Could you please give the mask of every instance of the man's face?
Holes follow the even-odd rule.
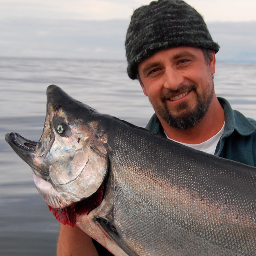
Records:
[[[141,85],[144,93],[149,99],[159,119],[171,125],[172,127],[185,130],[194,126],[202,120],[209,108],[214,92],[214,87],[212,75],[215,73],[215,57],[214,52],[209,63],[206,62],[203,52],[200,48],[190,47],[175,47],[159,51],[150,57],[144,60],[138,65],[138,69]]]

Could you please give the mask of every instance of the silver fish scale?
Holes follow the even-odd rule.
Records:
[[[114,224],[123,241],[140,256],[149,255],[256,255],[256,224],[255,220],[256,188],[254,169],[243,165],[237,167],[237,163],[225,160],[199,152],[172,142],[167,144],[164,138],[148,134],[138,129],[134,131],[129,127],[118,125],[115,133],[114,140],[109,142],[112,149],[111,162],[111,185],[114,189],[114,210],[113,214]]]

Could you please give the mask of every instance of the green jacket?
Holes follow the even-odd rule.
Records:
[[[228,101],[223,98],[218,98],[218,99],[224,110],[225,116],[225,126],[223,135],[218,143],[216,148],[215,155],[249,165],[256,166],[256,121],[252,119],[246,117],[238,111],[232,109]],[[146,127],[148,129],[155,133],[159,134],[166,137],[160,122],[155,114],[153,114]]]

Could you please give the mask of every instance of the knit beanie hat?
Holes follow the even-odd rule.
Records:
[[[189,46],[202,48],[212,50],[217,53],[219,49],[219,45],[213,41],[211,36],[205,23],[202,16],[193,8],[182,0],[158,0],[150,3],[149,5],[143,6],[135,10],[131,18],[130,24],[127,31],[125,44],[126,50],[126,54],[128,65],[127,70],[128,76],[132,79],[137,79],[137,65],[143,60],[151,56],[159,50],[177,46]]]

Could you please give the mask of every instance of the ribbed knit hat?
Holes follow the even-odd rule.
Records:
[[[128,62],[127,73],[131,79],[137,79],[137,65],[143,60],[151,56],[159,50],[177,46],[190,46],[213,50],[216,54],[219,49],[219,45],[213,41],[211,36],[205,23],[202,16],[193,8],[182,0],[158,0],[150,3],[149,5],[143,6],[135,10],[131,18],[130,24],[127,31],[125,44],[127,61]]]

